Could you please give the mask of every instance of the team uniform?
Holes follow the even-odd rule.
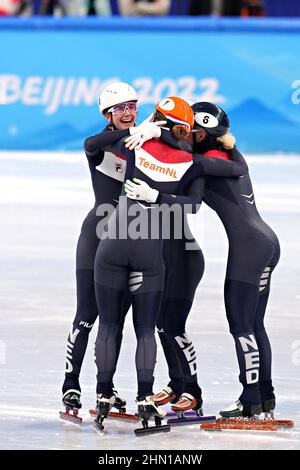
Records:
[[[65,399],[71,400],[75,392],[80,392],[79,376],[88,341],[89,334],[98,316],[98,312],[94,284],[94,262],[101,232],[99,223],[105,215],[97,215],[97,208],[104,204],[109,204],[115,207],[120,194],[125,173],[126,161],[119,156],[102,150],[108,143],[112,143],[129,134],[129,130],[119,131],[111,131],[108,127],[98,135],[86,139],[84,146],[85,153],[88,161],[95,198],[94,206],[85,219],[82,226],[77,246],[76,257],[77,310],[73,325],[68,337],[65,379],[62,390]],[[124,302],[122,308],[122,319],[117,334],[117,356],[119,353],[121,344],[124,319],[130,305],[130,296],[128,291],[124,296]]]
[[[229,180],[218,181],[214,179],[207,179],[205,194],[205,200],[218,214],[227,233],[229,244],[229,251],[224,292],[226,313],[229,324],[230,331],[234,338],[240,371],[239,379],[243,387],[243,391],[238,401],[228,408],[220,412],[221,416],[228,417],[257,415],[262,411],[268,414],[273,414],[275,407],[275,398],[271,375],[271,367],[272,359],[270,343],[264,325],[264,318],[270,290],[271,275],[279,260],[280,254],[280,245],[276,235],[260,216],[257,210],[252,185],[249,174],[235,181]],[[193,104],[193,109],[195,117],[195,127],[205,128],[207,134],[205,139],[200,143],[194,142],[194,148],[206,152],[218,152],[228,141],[229,120],[224,110],[215,105],[205,102]],[[217,140],[222,141],[222,146]]]
[[[133,318],[137,341],[136,361],[138,381],[138,396],[147,396],[152,395],[153,375],[156,353],[154,330],[157,316],[161,306],[165,274],[165,268],[163,260],[163,245],[161,235],[162,224],[158,222],[156,227],[153,227],[153,211],[158,210],[163,204],[169,206],[175,203],[182,205],[191,200],[184,195],[173,197],[183,174],[191,174],[190,179],[186,187],[193,196],[193,200],[191,212],[195,212],[200,205],[203,179],[198,177],[203,174],[203,164],[207,162],[212,174],[221,174],[225,172],[228,176],[245,172],[240,162],[213,162],[203,157],[196,158],[198,165],[194,164],[190,148],[183,149],[170,132],[166,131],[169,136],[168,146],[160,141],[152,141],[144,144],[141,150],[134,153],[125,148],[122,141],[109,149],[113,152],[125,156],[127,161],[126,179],[140,178],[161,192],[155,205],[145,203],[141,204],[127,199],[122,200],[108,222],[108,233],[120,233],[114,228],[122,225],[122,218],[126,213],[126,223],[129,227],[134,220],[130,213],[142,212],[143,225],[148,228],[144,238],[103,238],[98,247],[95,262],[95,281],[100,319],[98,336],[96,342],[96,361],[98,369],[97,393],[109,397],[111,393],[111,383],[115,366],[115,345],[116,332],[120,321],[122,296],[124,291],[129,287],[132,296]],[[159,234],[158,240],[150,237],[153,231]],[[163,244],[168,245],[167,239]],[[128,207],[121,205],[128,203]]]
[[[237,412],[242,411],[244,416],[250,416],[260,413],[261,409],[267,412],[275,408],[275,399],[271,376],[271,349],[267,334],[264,327],[264,317],[269,295],[271,275],[279,260],[280,254],[279,242],[276,235],[260,216],[257,210],[252,186],[249,174],[235,178],[226,178],[206,177],[204,191],[202,195],[204,200],[212,209],[216,211],[224,226],[229,240],[229,249],[224,293],[225,297],[225,305],[230,331],[234,338],[240,371],[239,379],[243,387],[243,391],[236,405]],[[228,153],[223,151],[221,146],[208,138],[204,143],[194,146],[194,150],[210,157],[228,159]],[[171,334],[173,326],[171,317],[169,323],[164,326],[164,330]],[[233,416],[231,409],[220,413],[224,416]],[[187,184],[189,180],[186,176],[180,184]],[[166,354],[167,362],[170,356]]]
[[[159,205],[141,204],[124,197],[120,201],[114,213],[108,221],[108,233],[112,232],[117,227],[117,235],[115,239],[109,238],[102,239],[98,247],[95,262],[95,281],[100,319],[98,336],[96,342],[96,361],[98,369],[97,393],[111,395],[111,383],[114,371],[116,359],[115,348],[118,326],[120,322],[123,293],[129,289],[132,297],[133,321],[137,339],[136,363],[138,380],[138,396],[152,395],[153,372],[156,356],[156,347],[154,333],[156,318],[160,308],[164,286],[164,267],[161,231],[161,224],[158,217],[153,224],[153,212],[159,210]],[[139,152],[134,153],[126,149],[121,141],[115,153],[124,155],[127,160],[126,179],[141,178],[152,183],[152,185],[164,188],[164,192],[175,193],[178,182],[179,174],[186,171],[192,164],[192,154],[180,149],[174,139],[173,148],[158,142],[150,142],[145,144]],[[124,225],[126,229],[133,223],[138,212],[142,213],[143,227],[146,231],[143,238],[132,238],[126,233],[123,239],[118,235],[119,229]],[[155,170],[155,166],[165,169],[164,173]],[[151,238],[151,231],[157,233],[157,239]],[[151,177],[152,172],[159,181],[154,181]],[[160,160],[155,159],[159,152]],[[165,174],[169,169],[171,176]],[[150,161],[154,168],[150,170]]]
[[[207,178],[205,186],[204,200],[218,214],[225,228],[229,243],[229,249],[224,290],[226,313],[230,331],[234,339],[240,372],[239,379],[243,387],[243,391],[239,399],[245,416],[259,414],[261,410],[268,412],[275,408],[275,398],[271,375],[271,346],[264,325],[264,318],[270,291],[271,275],[280,258],[280,246],[277,236],[261,217],[257,209],[253,190],[249,174],[237,179],[225,179]],[[202,145],[198,149],[205,150]]]
[[[168,363],[170,382],[161,397],[156,397],[156,401],[163,404],[170,399],[177,401],[184,391],[192,395],[197,399],[198,409],[202,404],[202,392],[197,379],[197,368],[196,353],[191,340],[185,330],[185,324],[192,305],[196,289],[203,276],[205,263],[202,251],[194,238],[188,233],[189,229],[186,215],[182,215],[183,238],[179,239],[172,237],[164,242],[163,249],[165,264],[165,281],[163,298],[161,307],[156,323],[158,334]],[[202,190],[202,186],[198,189]]]

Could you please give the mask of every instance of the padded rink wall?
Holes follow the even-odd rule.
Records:
[[[106,124],[98,112],[97,103],[100,92],[110,82],[120,80],[130,82],[138,91],[140,97],[139,122],[152,111],[155,102],[168,95],[177,95],[194,101],[205,100],[220,104],[229,113],[232,133],[236,135],[239,148],[246,152],[300,152],[300,20],[282,19],[242,19],[174,17],[164,18],[46,18],[0,18],[0,150],[80,150],[86,137],[99,131]]]

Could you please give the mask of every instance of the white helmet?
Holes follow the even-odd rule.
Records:
[[[99,100],[99,105],[100,113],[103,113],[104,110],[108,109],[117,104],[129,101],[138,101],[138,97],[137,93],[133,87],[127,83],[123,82],[117,82],[111,84],[104,89],[101,94]]]

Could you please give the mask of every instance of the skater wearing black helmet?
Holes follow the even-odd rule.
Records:
[[[248,174],[238,178],[206,177],[203,199],[219,216],[225,228],[229,243],[229,250],[224,291],[226,312],[230,330],[234,338],[240,371],[239,379],[243,387],[242,394],[234,404],[220,413],[222,417],[253,416],[263,412],[272,414],[275,407],[275,399],[271,375],[271,348],[264,325],[264,317],[269,295],[271,274],[278,262],[280,254],[279,242],[275,234],[260,216],[257,210],[250,178]],[[229,120],[225,112],[219,106],[206,102],[199,102],[192,106],[196,118],[192,136],[187,137],[193,145],[193,151],[205,155],[209,159],[230,159],[230,153],[234,147],[235,139],[229,132]],[[160,325],[165,335],[160,335],[170,370],[174,369],[174,365],[180,356],[174,357],[174,348],[168,339],[172,334],[174,319],[171,312]],[[180,408],[177,403],[172,407],[173,411],[194,409],[195,397],[191,394],[185,394],[185,399]],[[191,175],[186,175],[181,182],[181,186],[188,184]],[[172,391],[169,386],[166,391],[172,397]],[[180,337],[186,333],[184,327]]]

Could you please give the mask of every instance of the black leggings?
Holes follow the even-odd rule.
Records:
[[[88,342],[90,332],[98,316],[98,311],[96,299],[94,279],[94,262],[99,240],[96,233],[96,227],[100,219],[96,214],[96,207],[88,213],[83,223],[77,246],[76,257],[76,276],[77,298],[77,306],[76,315],[70,332],[68,336],[67,347],[65,380],[63,386],[63,394],[69,389],[75,389],[80,390],[79,377]],[[126,314],[130,306],[130,295],[128,289],[124,296],[122,305],[121,318],[116,337],[116,362],[119,355],[122,339],[122,333]]]
[[[279,260],[280,254],[280,246],[275,234],[272,241],[262,237],[256,237],[256,243],[253,247],[246,250],[238,258],[236,253],[229,259],[224,293],[226,313],[230,331],[234,339],[240,372],[239,379],[243,387],[243,391],[240,399],[243,405],[255,405],[275,397],[271,376],[271,370],[272,356],[270,343],[264,325],[264,318],[270,291],[271,275]],[[263,247],[263,257],[258,255]],[[233,262],[236,258],[240,259],[238,263]]]
[[[166,240],[164,243],[164,256],[166,267],[165,285],[164,296],[160,312],[157,321],[157,327],[160,339],[168,365],[170,381],[169,385],[178,397],[184,392],[190,393],[200,401],[202,400],[202,393],[197,381],[197,370],[196,353],[192,342],[186,332],[186,321],[191,309],[196,289],[202,277],[204,270],[204,259],[201,249],[188,251],[184,248],[186,248],[185,240]]]
[[[133,318],[134,327],[137,340],[136,359],[136,365],[138,385],[138,395],[147,395],[153,393],[152,387],[154,379],[153,374],[156,358],[155,324],[160,307],[162,296],[164,276],[164,265],[162,255],[162,242],[158,240],[105,239],[100,241],[95,260],[95,282],[97,303],[100,317],[99,328],[95,350],[96,363],[98,371],[97,382],[97,393],[104,393],[110,395],[112,391],[111,383],[115,369],[117,350],[117,335],[122,323],[122,307],[124,300],[124,292],[130,290],[132,302]]]

